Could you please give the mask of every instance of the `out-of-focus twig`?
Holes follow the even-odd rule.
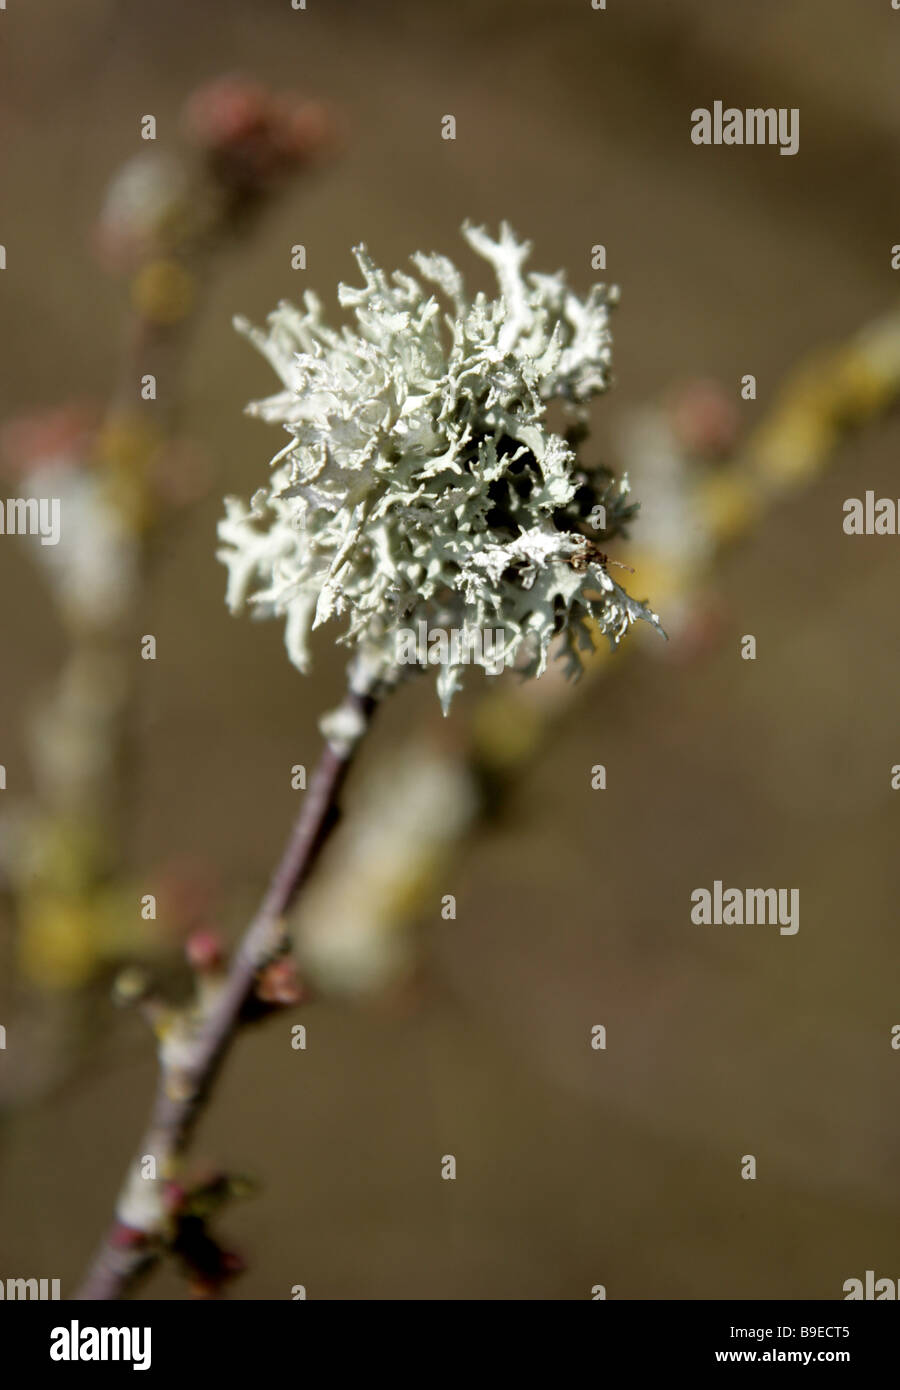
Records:
[[[30,1047],[30,1066],[0,1066],[0,1092],[10,1098],[56,1082],[94,1031],[97,1012],[88,1006],[85,985],[121,961],[153,954],[195,923],[181,912],[186,896],[195,899],[200,866],[174,862],[136,882],[132,833],[140,773],[141,643],[148,626],[143,611],[160,539],[208,488],[212,471],[203,451],[181,434],[187,357],[213,272],[223,252],[247,237],[279,194],[329,156],[335,141],[334,120],[320,103],[274,93],[242,78],[223,78],[200,87],[186,104],[182,147],[167,151],[150,141],[116,173],[107,191],[92,239],[103,270],[124,278],[128,301],[115,380],[105,407],[78,404],[7,422],[1,440],[7,468],[21,475],[32,495],[59,498],[63,521],[57,546],[34,548],[47,578],[68,646],[55,686],[36,704],[29,730],[35,789],[30,803],[11,787],[4,798],[0,843],[0,881],[15,920],[22,1008],[30,1008],[28,990],[43,992],[39,1014],[47,1045]],[[147,921],[137,911],[149,880],[167,920]]]

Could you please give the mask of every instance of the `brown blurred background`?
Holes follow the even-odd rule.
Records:
[[[888,421],[846,446],[831,472],[770,517],[719,569],[720,642],[694,661],[629,660],[615,679],[586,689],[560,734],[522,780],[503,818],[455,864],[442,891],[458,895],[456,922],[425,914],[416,983],[367,1004],[322,1000],[307,1007],[308,1051],[290,1050],[291,1013],[246,1034],[237,1046],[194,1147],[197,1156],[259,1177],[259,1193],[224,1213],[221,1226],[249,1263],[231,1298],[287,1298],[297,1282],[316,1298],[584,1298],[601,1282],[611,1298],[838,1298],[848,1276],[900,1276],[897,1084],[896,832],[898,539],[843,537],[840,503],[869,489],[895,497],[900,423]],[[591,282],[590,247],[602,241],[623,301],[615,321],[616,387],[592,412],[600,442],[627,410],[686,376],[758,377],[759,399],[740,410],[762,413],[790,365],[890,307],[898,290],[889,250],[900,237],[897,197],[900,13],[850,0],[611,1],[605,14],[583,0],[469,0],[449,5],[311,0],[303,13],[283,1],[11,3],[0,19],[3,277],[2,415],[106,391],[120,352],[122,288],[96,267],[88,235],[111,171],[140,148],[139,117],[154,113],[162,146],[196,84],[231,70],[328,100],[345,122],[341,159],[280,201],[257,237],[221,263],[190,356],[185,428],[211,450],[217,482],[165,542],[140,631],[156,633],[161,656],[142,671],[141,741],[130,812],[135,866],[190,852],[219,871],[225,928],[236,933],[262,886],[296,804],[284,768],[314,759],[317,714],[335,702],[343,661],[324,636],[309,680],[288,667],[279,626],[228,618],[213,534],[225,491],[246,495],[261,482],[276,434],[240,414],[246,401],[272,389],[271,373],[229,326],[235,311],[259,321],[278,299],[315,287],[333,316],[337,281],[356,275],[349,247],[363,239],[381,265],[403,267],[414,249],[442,251],[474,270],[457,234],[462,219],[511,225],[535,242],[534,269],[566,268],[580,292]],[[66,1085],[6,1114],[0,1156],[0,1275],[59,1277],[70,1289],[102,1230],[154,1084],[153,1046],[137,1018],[116,1013],[98,992],[109,1030]],[[11,785],[28,781],[21,720],[59,664],[61,634],[24,541],[0,544],[2,757]],[[689,137],[691,108],[725,103],[800,107],[800,151],[694,148]],[[800,887],[800,933],[692,926],[689,893],[719,877],[728,885]],[[436,700],[425,682],[395,699],[363,761],[379,759]],[[183,1297],[183,1284],[164,1271],[143,1296]],[[610,790],[591,792],[589,768],[606,763]],[[739,660],[739,637],[757,635],[758,661]],[[740,1157],[757,1155],[758,1181],[740,1180]],[[591,1025],[608,1027],[607,1052],[589,1048]],[[289,269],[293,243],[307,245],[307,271]],[[456,142],[439,138],[444,113],[457,116]],[[458,1160],[457,1182],[439,1178],[445,1153]]]

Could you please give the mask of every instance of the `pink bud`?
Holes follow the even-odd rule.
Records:
[[[200,928],[192,933],[186,941],[185,951],[188,962],[197,973],[214,973],[221,969],[224,959],[224,947],[218,932],[210,928]]]

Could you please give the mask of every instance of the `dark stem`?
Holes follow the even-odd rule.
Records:
[[[121,1193],[118,1213],[78,1290],[72,1295],[75,1300],[113,1300],[121,1298],[156,1262],[163,1250],[164,1222],[161,1189],[187,1145],[229,1048],[236,1035],[260,969],[286,948],[284,917],[310,873],[338,817],[337,801],[357,746],[370,725],[377,703],[375,696],[348,691],[339,712],[358,725],[360,733],[346,740],[332,739],[326,745],[281,858],[273,874],[264,899],[234,953],[224,985],[200,1023],[191,1044],[187,1061],[180,1057],[177,1072],[162,1067],[150,1120]],[[144,1194],[152,1195],[147,1209],[155,1216],[137,1226],[131,1212],[142,1207]],[[142,1159],[155,1158],[155,1180],[142,1177]]]

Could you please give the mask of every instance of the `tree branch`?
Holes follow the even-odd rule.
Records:
[[[164,1183],[173,1176],[177,1160],[186,1148],[228,1050],[238,1030],[261,968],[286,948],[285,915],[311,871],[338,817],[337,801],[358,744],[370,726],[377,703],[375,695],[351,688],[333,717],[333,728],[347,727],[347,737],[337,733],[329,738],[287,843],[262,902],[234,954],[225,981],[194,1027],[187,1044],[178,1048],[177,1060],[166,1061],[165,1047],[161,1048],[161,1072],[151,1117],[120,1194],[115,1219],[73,1299],[81,1300],[114,1300],[122,1297],[156,1262],[163,1252],[168,1219],[164,1199]],[[144,1178],[141,1169],[148,1155],[155,1159],[155,1178]]]

